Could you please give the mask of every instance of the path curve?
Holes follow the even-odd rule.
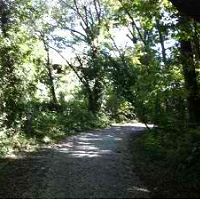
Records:
[[[30,186],[23,191],[18,191],[16,188],[16,196],[10,196],[8,197],[23,198],[47,198],[74,199],[85,198],[89,199],[102,198],[112,199],[123,198],[149,198],[150,195],[148,190],[137,176],[136,172],[133,172],[134,167],[132,162],[131,155],[129,148],[129,140],[145,128],[140,124],[127,125],[116,125],[112,127],[101,130],[84,133],[66,139],[53,147],[44,150],[44,152],[29,159],[29,168],[35,168],[33,171],[29,170],[27,178],[22,180]],[[24,159],[20,163],[26,163],[28,159]],[[0,198],[1,196],[1,188],[0,190]]]

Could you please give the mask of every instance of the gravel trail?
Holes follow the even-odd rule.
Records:
[[[84,133],[66,139],[53,147],[44,150],[37,155],[28,158],[22,159],[10,164],[1,171],[5,171],[0,179],[0,198],[42,198],[79,199],[79,198],[86,199],[105,198],[109,199],[128,198],[150,198],[150,193],[144,185],[139,179],[136,172],[133,172],[134,164],[131,160],[131,154],[129,148],[129,140],[145,128],[141,125],[135,124],[131,125],[118,125],[101,130]],[[7,184],[11,184],[10,193],[5,191],[8,186]],[[7,178],[5,184],[1,183]],[[20,168],[17,174],[16,171]],[[20,172],[22,173],[20,177]]]

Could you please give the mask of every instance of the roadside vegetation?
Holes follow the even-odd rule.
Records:
[[[199,141],[200,137],[199,130],[195,129],[186,129],[182,128],[181,130],[168,129],[162,130],[156,130],[148,131],[141,136],[134,138],[131,143],[132,154],[133,156],[134,169],[146,183],[150,190],[152,194],[152,198],[199,198],[200,192],[199,194],[200,181],[199,183],[200,169],[199,171],[200,157],[199,148],[200,144]]]
[[[200,174],[199,170],[200,142],[200,79],[199,75],[200,65],[200,23],[196,21],[178,10],[167,0],[158,0],[152,1],[134,0],[130,1],[124,0],[36,0],[0,0],[0,156],[4,157],[22,151],[31,151],[43,144],[48,144],[56,142],[63,138],[85,130],[100,128],[108,126],[113,122],[120,122],[130,120],[136,120],[146,124],[148,130],[145,134],[133,141],[152,164],[157,163],[166,169],[167,177],[177,177],[177,181],[182,180],[180,185],[192,191],[199,187]],[[148,129],[148,123],[156,125],[154,129]]]

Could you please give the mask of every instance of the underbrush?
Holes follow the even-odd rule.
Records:
[[[19,151],[23,152],[24,151],[32,151],[36,149],[39,145],[39,144],[36,138],[35,137],[31,138],[29,137],[28,139],[27,137],[24,133],[19,130],[15,129],[11,129],[7,130],[2,128],[0,131],[0,157],[15,155],[19,153]]]
[[[94,115],[88,112],[87,108],[84,103],[72,101],[60,106],[58,110],[52,109],[48,109],[45,104],[28,106],[30,107],[27,113],[23,114],[23,119],[19,122],[15,128],[7,129],[4,126],[0,131],[0,156],[11,155],[21,151],[31,151],[43,144],[48,144],[58,142],[63,138],[77,133],[83,131],[91,129],[102,128],[109,125],[110,121],[105,115],[106,114],[101,113]]]
[[[47,141],[47,137],[51,140],[55,141],[59,141],[63,136],[67,136],[72,135],[81,131],[86,130],[97,128],[102,128],[108,125],[109,124],[109,120],[102,114],[94,115],[85,110],[78,109],[72,110],[71,108],[69,112],[69,110],[64,111],[60,113],[52,112],[43,112],[38,116],[37,117],[33,123],[35,134],[36,135],[38,139],[45,139],[45,137]]]
[[[133,140],[132,148],[133,152],[133,159],[137,169],[142,177],[146,182],[148,184],[154,198],[200,198],[200,191],[199,193],[200,184],[200,129],[193,129],[179,128],[174,127],[170,129],[162,129],[153,130],[149,131]]]

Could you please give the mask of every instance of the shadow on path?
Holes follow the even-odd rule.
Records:
[[[68,138],[51,148],[45,148],[34,154],[24,158],[12,160],[9,160],[9,164],[4,167],[0,172],[0,198],[72,198],[76,199],[81,198],[113,198],[149,198],[150,191],[147,189],[132,170],[134,167],[132,161],[132,157],[130,152],[128,143],[131,137],[141,133],[145,128],[140,124],[131,124],[133,125],[116,126],[98,131],[92,131]]]

